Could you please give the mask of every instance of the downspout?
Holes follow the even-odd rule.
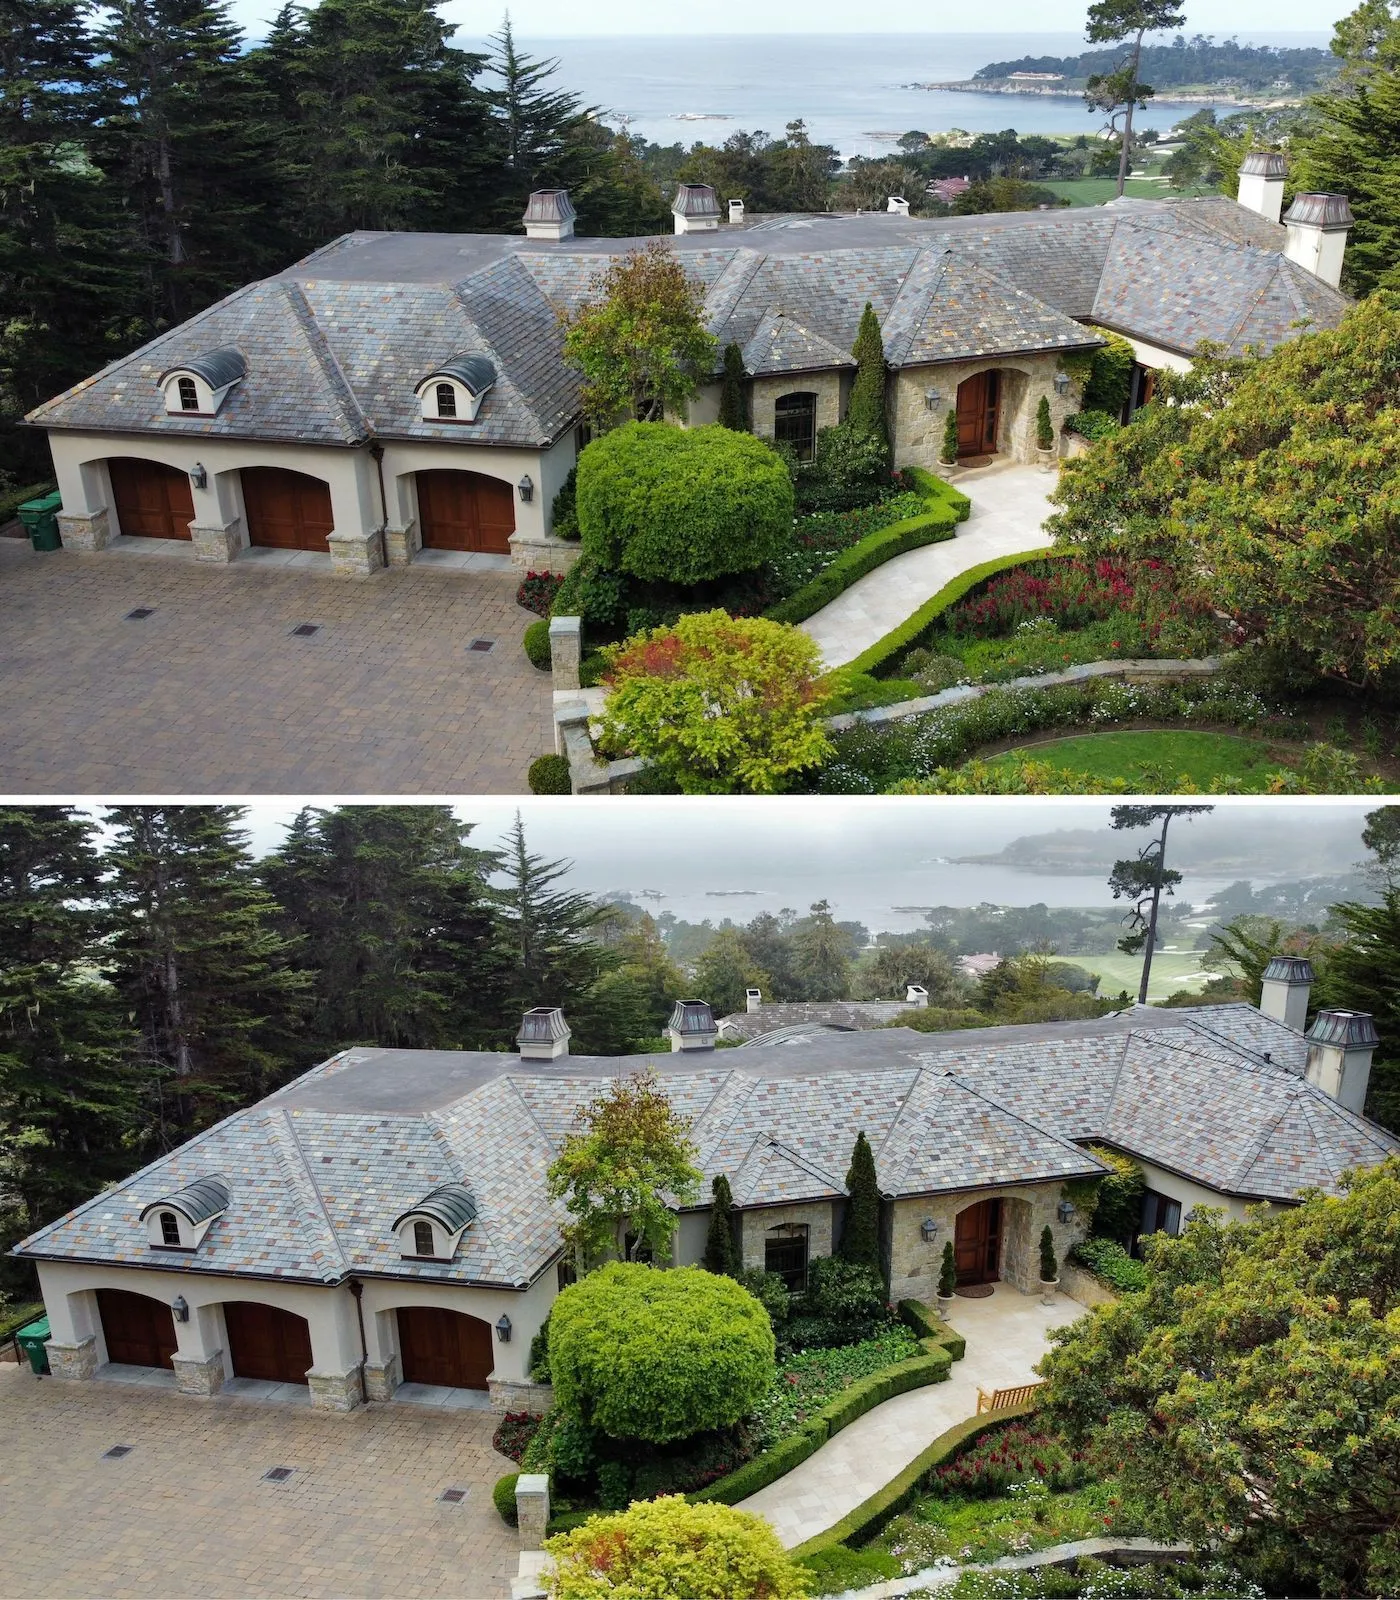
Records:
[[[381,555],[385,566],[388,566],[387,543],[387,529],[388,523],[386,490],[383,469],[384,446],[376,440],[370,444],[370,452],[376,466],[381,506],[381,523],[378,532],[381,543]]]
[[[362,1303],[364,1286],[358,1279],[352,1278],[347,1283],[356,1305],[357,1318],[362,1354],[362,1358],[359,1370],[359,1383],[361,1403],[368,1404],[366,1373],[368,1354]]]

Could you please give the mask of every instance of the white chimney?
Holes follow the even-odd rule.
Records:
[[[558,242],[573,236],[576,213],[566,189],[550,189],[532,192],[522,219],[528,238]]]
[[[1246,156],[1240,170],[1237,194],[1238,204],[1262,216],[1272,223],[1278,223],[1280,219],[1287,166],[1286,159],[1280,152],[1254,151]]]
[[[717,1029],[710,1005],[701,1000],[682,1000],[676,1002],[666,1031],[670,1037],[672,1052],[706,1051],[715,1049]]]
[[[743,226],[745,213],[745,202],[741,199],[731,199],[728,203],[728,221],[731,226]]]
[[[552,1060],[569,1054],[570,1031],[561,1008],[536,1007],[525,1013],[517,1040],[521,1060]]]
[[[1282,220],[1288,231],[1283,253],[1286,257],[1334,287],[1339,286],[1348,232],[1355,222],[1346,196],[1329,194],[1298,194]]]
[[[1319,1011],[1307,1036],[1309,1046],[1305,1070],[1306,1081],[1326,1093],[1348,1109],[1359,1114],[1363,1113],[1374,1049],[1380,1040],[1370,1014],[1338,1010]]]
[[[910,215],[910,203],[906,198],[899,196],[888,196],[887,201],[887,213],[906,217]]]
[[[928,1007],[928,990],[923,986],[909,983],[906,987],[906,1004],[922,1009]]]
[[[680,184],[672,206],[676,235],[698,232],[717,231],[720,223],[720,210],[713,186],[699,184]]]
[[[746,1012],[751,1014],[760,1010],[762,1003],[762,993],[760,988],[747,988],[745,992],[746,1004]]]
[[[1309,996],[1314,974],[1310,962],[1302,958],[1275,956],[1268,963],[1263,973],[1259,1009],[1265,1015],[1300,1033],[1305,1031]]]

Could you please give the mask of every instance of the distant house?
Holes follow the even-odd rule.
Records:
[[[971,187],[971,180],[966,176],[931,180],[927,186],[926,192],[946,204],[950,204],[959,196]]]
[[[710,1177],[729,1178],[744,1265],[774,1271],[800,1291],[812,1258],[830,1254],[841,1240],[851,1146],[862,1129],[872,1143],[883,1200],[881,1237],[892,1296],[931,1297],[944,1244],[954,1243],[959,1282],[1037,1289],[1039,1233],[1048,1225],[1061,1260],[1085,1226],[1065,1186],[1105,1171],[1091,1143],[1132,1155],[1148,1180],[1139,1230],[1177,1232],[1194,1207],[1218,1207],[1238,1218],[1250,1202],[1289,1205],[1307,1185],[1336,1193],[1341,1172],[1383,1161],[1400,1143],[1361,1114],[1377,1034],[1368,1016],[1323,1010],[1304,1034],[1311,972],[1306,962],[1279,957],[1267,971],[1261,1010],[1242,1004],[1183,1010],[1137,1008],[1089,1021],[929,1034],[896,1027],[863,1031],[779,1030],[738,1050],[715,1050],[717,1028],[703,1002],[681,1002],[672,1020],[672,1053],[621,1058],[573,1058],[563,1015],[544,1008],[525,1015],[517,1054],[350,1048],[23,1240],[14,1254],[36,1265],[52,1332],[48,1354],[56,1375],[90,1379],[111,1363],[162,1370],[186,1393],[210,1394],[232,1379],[290,1384],[329,1410],[390,1398],[405,1380],[478,1393],[509,1409],[539,1403],[526,1375],[530,1343],[566,1276],[560,1233],[563,1209],[547,1198],[544,1174],[579,1110],[618,1074],[651,1067],[691,1130],[706,1181],[700,1203],[676,1213],[675,1261],[699,1262],[706,1239]]]

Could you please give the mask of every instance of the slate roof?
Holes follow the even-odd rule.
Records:
[[[755,1011],[736,1012],[719,1019],[718,1026],[722,1038],[737,1039],[749,1044],[762,1044],[765,1035],[794,1028],[850,1030],[880,1027],[913,1008],[910,1002],[890,1000],[886,1001],[772,1002],[763,1004]]]
[[[724,1172],[741,1207],[841,1198],[854,1134],[863,1129],[872,1143],[882,1188],[894,1196],[912,1196],[1090,1175],[1101,1166],[1080,1144],[1101,1140],[1230,1196],[1288,1201],[1305,1185],[1335,1192],[1341,1172],[1400,1151],[1400,1142],[1305,1082],[1303,1036],[1243,1004],[1180,1010],[1140,1008],[1088,1021],[927,1034],[904,1028],[797,1034],[755,1050],[536,1061],[492,1053],[352,1049],[198,1137],[21,1242],[18,1254],[326,1283],[357,1273],[517,1287],[532,1281],[557,1258],[562,1212],[544,1198],[546,1168],[580,1112],[612,1075],[650,1065],[691,1128],[705,1180]],[[197,1252],[174,1263],[154,1260],[139,1220],[143,1207],[216,1172],[230,1196]],[[469,1191],[477,1210],[451,1263],[401,1259],[392,1224],[446,1184]]]
[[[29,414],[41,427],[268,439],[350,446],[391,438],[538,448],[556,439],[578,415],[580,379],[562,364],[559,316],[586,300],[611,259],[645,241],[569,238],[556,242],[489,234],[352,233],[337,239],[274,278],[248,286]],[[1306,323],[1333,327],[1348,304],[1347,298],[1281,256],[1287,230],[1223,198],[1185,201],[1124,201],[1097,208],[927,220],[890,215],[789,216],[668,239],[704,291],[704,317],[721,344],[739,343],[751,376],[846,367],[865,302],[881,317],[889,362],[897,367],[1094,345],[1091,321],[1188,354],[1204,336],[1237,351],[1250,343],[1268,350]],[[418,380],[455,356],[490,361],[499,375],[472,424],[425,422],[413,393]],[[248,369],[214,418],[166,414],[157,378],[216,349],[235,351]]]

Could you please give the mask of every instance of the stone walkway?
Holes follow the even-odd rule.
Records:
[[[956,539],[917,549],[888,562],[867,575],[800,626],[819,644],[825,665],[830,669],[853,659],[903,621],[956,576],[987,561],[1048,546],[1051,541],[1041,527],[1050,510],[1048,495],[1058,479],[1033,467],[1012,464],[968,471],[950,480],[972,499],[971,516],[959,526]]]
[[[744,1509],[761,1514],[774,1526],[785,1548],[791,1548],[821,1533],[890,1481],[943,1432],[976,1413],[978,1387],[991,1390],[1037,1381],[1034,1366],[1049,1347],[1048,1332],[1085,1314],[1085,1307],[1061,1294],[1053,1307],[1044,1307],[1037,1295],[1024,1295],[1008,1284],[999,1284],[991,1297],[977,1300],[957,1299],[948,1321],[968,1340],[966,1357],[953,1365],[949,1381],[918,1389],[888,1401],[856,1420],[783,1478],[740,1503]]]

